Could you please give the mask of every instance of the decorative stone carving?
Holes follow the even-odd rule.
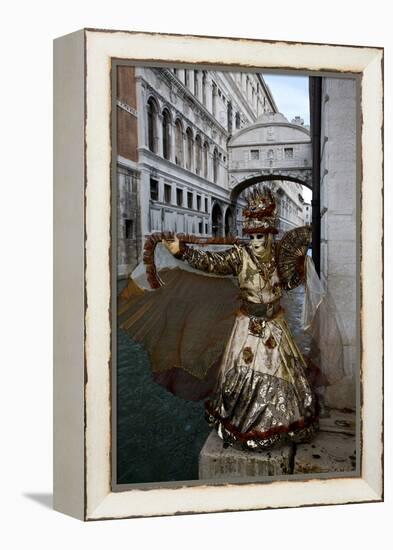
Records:
[[[119,100],[117,100],[117,106],[131,114],[136,117],[138,116],[138,113],[136,109],[123,102],[122,102]]]

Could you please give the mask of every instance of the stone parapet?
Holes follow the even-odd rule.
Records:
[[[206,480],[238,481],[244,478],[256,478],[295,474],[302,474],[346,472],[353,473],[356,467],[355,413],[331,409],[325,418],[321,418],[320,423],[321,430],[310,443],[284,445],[270,450],[259,452],[237,450],[231,447],[224,448],[222,441],[216,432],[212,431],[208,437],[200,453],[199,460],[199,479]]]
[[[254,452],[237,450],[231,447],[224,448],[223,443],[216,431],[212,431],[206,441],[200,454],[199,461],[199,479],[216,479],[227,480],[235,478],[255,477],[285,475],[291,473],[294,453],[293,445],[282,446],[272,450],[264,452]]]

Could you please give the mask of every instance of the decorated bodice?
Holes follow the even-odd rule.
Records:
[[[280,285],[280,281],[277,270],[276,263],[274,258],[268,262],[259,262],[257,257],[253,255],[248,247],[242,247],[242,261],[240,269],[237,275],[242,299],[249,302],[267,304],[276,301],[281,297],[282,293]]]
[[[258,261],[258,257],[253,254],[251,247],[247,246],[235,245],[230,249],[225,251],[217,252],[206,251],[196,248],[186,247],[182,254],[182,259],[187,261],[194,268],[219,275],[232,275],[237,277],[240,290],[242,301],[260,304],[268,304],[277,301],[281,296],[282,292],[274,256],[271,261],[263,262]]]

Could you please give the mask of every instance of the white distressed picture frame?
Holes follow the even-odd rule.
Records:
[[[85,29],[56,40],[54,73],[55,157],[54,181],[55,189],[55,240],[54,477],[54,508],[83,520],[91,520],[162,515],[379,501],[383,499],[383,285],[383,52],[382,48],[276,42],[258,40],[94,30]],[[260,483],[184,486],[177,488],[136,488],[114,493],[111,488],[111,257],[110,223],[111,202],[111,59],[205,64],[251,68],[361,73],[361,310],[361,475],[347,478],[275,481]]]

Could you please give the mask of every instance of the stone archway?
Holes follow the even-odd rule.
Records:
[[[230,198],[236,209],[236,205],[240,195],[244,191],[248,188],[263,182],[271,182],[276,181],[297,183],[306,187],[313,191],[313,188],[308,179],[304,180],[292,175],[285,175],[282,173],[272,173],[268,174],[261,174],[246,178],[240,182],[236,183],[232,188]],[[315,264],[319,265],[320,257],[321,240],[320,235],[320,216],[313,216],[312,227],[312,256]],[[310,201],[313,205],[313,200]]]
[[[262,182],[271,181],[287,181],[291,182],[298,183],[312,189],[312,187],[308,180],[304,180],[297,177],[289,174],[285,174],[278,172],[279,173],[260,174],[245,178],[245,179],[235,184],[232,188],[230,198],[234,203],[236,203],[240,194],[247,188]]]
[[[213,205],[212,210],[212,235],[215,237],[219,237],[223,236],[223,217],[222,210],[220,206],[216,201]]]

